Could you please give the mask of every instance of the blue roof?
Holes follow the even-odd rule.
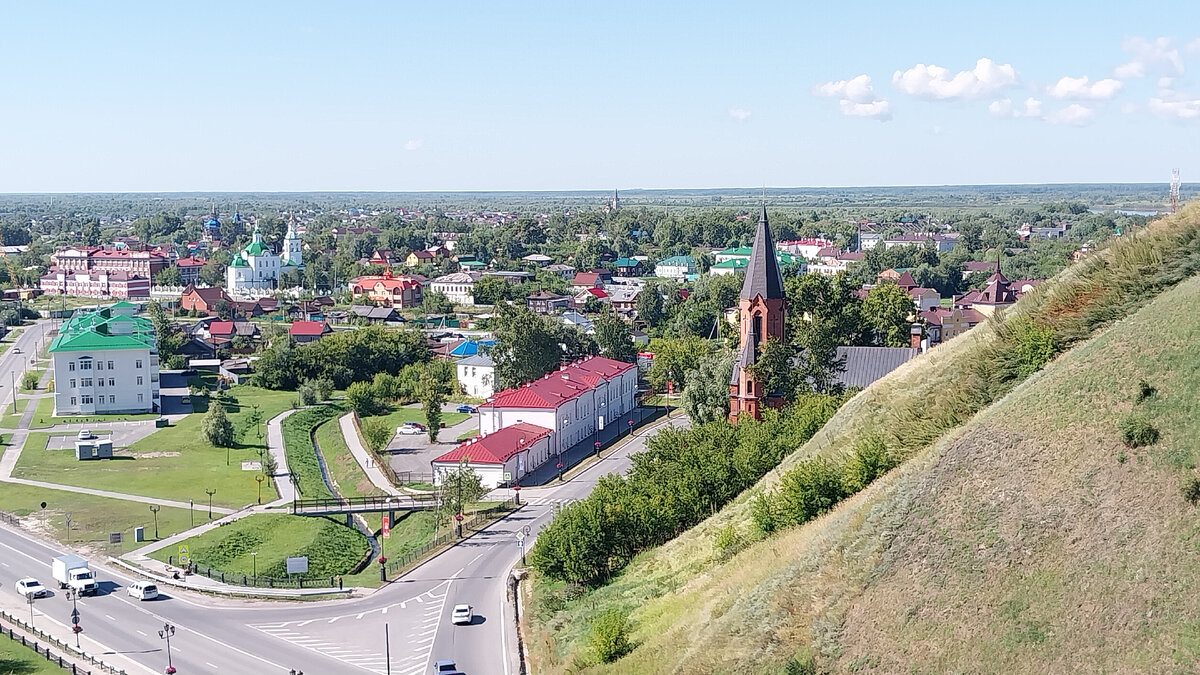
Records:
[[[480,352],[480,348],[484,348],[484,352],[488,348],[492,347],[496,344],[495,340],[480,340],[482,341],[467,340],[455,347],[449,354],[451,357],[462,357],[475,355]]]

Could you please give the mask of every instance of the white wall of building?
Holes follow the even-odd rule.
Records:
[[[457,378],[461,389],[468,395],[481,398],[491,397],[495,392],[495,366],[462,365],[461,362],[457,367]]]
[[[119,413],[145,413],[157,410],[159,402],[159,358],[148,349],[133,349],[60,352],[51,354],[53,364],[55,391],[55,415],[77,415]]]

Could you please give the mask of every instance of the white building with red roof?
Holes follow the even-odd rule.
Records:
[[[435,459],[431,462],[435,485],[440,484],[443,476],[456,470],[464,464],[479,476],[484,487],[490,489],[518,480],[531,469],[544,463],[551,458],[550,441],[553,432],[547,428],[528,423],[517,423],[494,432],[485,434],[465,442]]]
[[[551,454],[561,453],[603,429],[606,422],[617,420],[636,408],[637,376],[636,365],[601,357],[593,356],[578,361],[522,386],[497,393],[477,408],[480,418],[480,434],[489,434],[516,424],[531,424],[551,430],[549,445]]]

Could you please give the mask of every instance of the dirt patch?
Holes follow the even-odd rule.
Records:
[[[126,451],[120,451],[118,452],[114,452],[115,455],[145,459],[165,457],[176,457],[181,455],[181,452],[169,451],[160,451],[145,453],[134,453]]]

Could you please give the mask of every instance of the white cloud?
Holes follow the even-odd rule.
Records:
[[[1163,86],[1154,98],[1149,99],[1147,108],[1151,113],[1161,118],[1176,121],[1187,121],[1200,120],[1200,96],[1175,91]]]
[[[1093,121],[1095,114],[1095,109],[1075,103],[1064,108],[1049,113],[1043,118],[1048,122],[1055,124],[1062,124],[1076,126],[1083,126]]]
[[[739,122],[744,122],[750,118],[752,114],[751,111],[743,108],[733,108],[728,111],[730,117]]]
[[[403,148],[407,151],[413,151],[418,149],[423,146],[423,141],[419,139],[412,139],[404,142]]]
[[[1168,37],[1160,37],[1151,41],[1141,37],[1132,37],[1123,41],[1122,49],[1134,56],[1130,61],[1117,67],[1114,71],[1115,78],[1125,79],[1145,77],[1150,66],[1163,67],[1176,74],[1183,74],[1185,69],[1183,61],[1178,49],[1173,45],[1173,40]],[[1192,50],[1194,41],[1187,44],[1186,50]]]
[[[839,110],[843,115],[865,117],[884,121],[891,120],[890,104],[887,100],[878,98],[871,84],[870,76],[863,74],[847,80],[826,82],[813,87],[812,91],[815,96],[839,99]]]
[[[1107,100],[1112,98],[1116,93],[1120,91],[1123,85],[1118,79],[1101,79],[1091,84],[1087,76],[1076,78],[1066,77],[1061,78],[1056,84],[1048,88],[1048,92],[1053,98],[1080,100]]]
[[[993,94],[1018,83],[1016,71],[1010,64],[999,65],[987,58],[980,58],[972,70],[965,70],[952,75],[948,69],[935,65],[919,64],[905,71],[895,71],[892,78],[893,85],[907,94],[918,97],[939,100],[976,98]]]
[[[1042,102],[1034,98],[1030,97],[1025,100],[1021,108],[1015,108],[1011,99],[1003,99],[991,102],[988,107],[989,112],[994,116],[1002,118],[1038,118],[1042,117]]]
[[[943,134],[944,130],[942,126],[938,125],[933,125],[930,130],[932,135],[939,136]]]

